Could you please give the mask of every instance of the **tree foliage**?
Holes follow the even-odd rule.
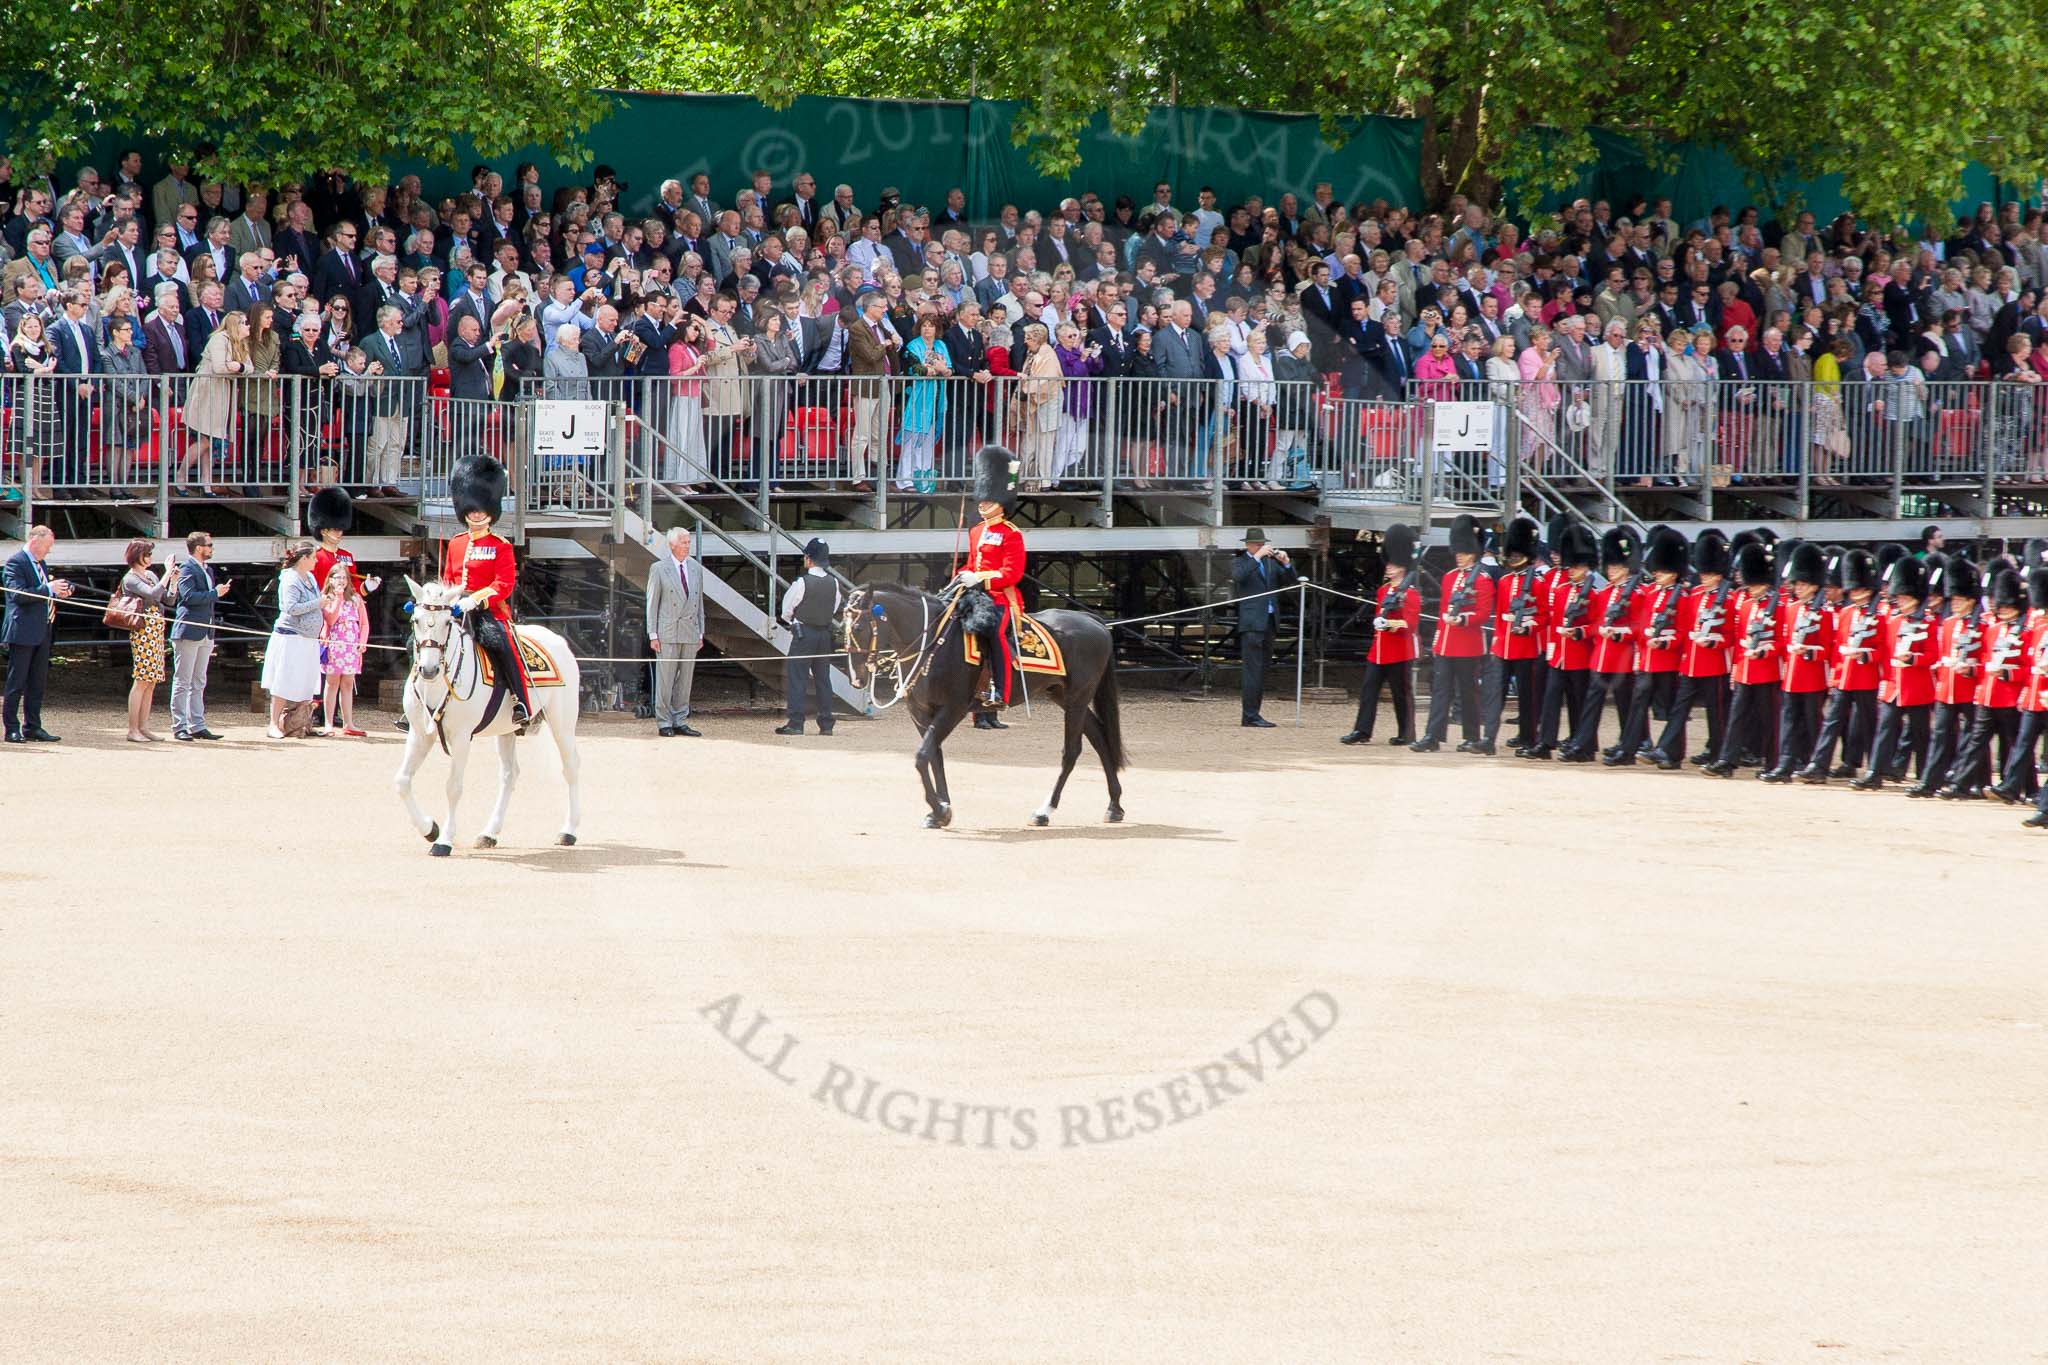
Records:
[[[184,153],[205,142],[218,146],[213,175],[275,181],[330,167],[372,172],[396,159],[418,157],[453,165],[457,136],[466,137],[487,155],[537,143],[575,163],[578,136],[609,107],[571,47],[557,40],[571,20],[569,6],[545,0],[487,0],[479,6],[453,6],[430,0],[379,0],[365,4],[287,0],[25,0],[0,28],[0,103],[13,125],[12,147],[23,159],[75,157],[102,137],[159,142]]]
[[[1593,129],[1620,130],[1656,156],[1684,140],[1722,144],[1762,182],[1840,172],[1850,200],[1876,219],[1941,212],[1973,159],[2007,180],[2030,184],[2048,168],[2048,137],[2024,113],[2048,102],[2048,10],[2038,6],[1815,6],[1808,0],[1427,0],[1061,0],[492,0],[461,8],[426,0],[24,0],[0,31],[0,99],[24,145],[62,159],[101,134],[221,148],[215,173],[275,179],[330,165],[372,171],[404,157],[453,163],[458,135],[487,155],[536,144],[580,164],[579,136],[606,109],[600,87],[734,91],[782,104],[799,94],[1021,100],[1013,133],[1048,175],[1075,165],[1078,134],[1097,113],[1134,132],[1152,104],[1174,102],[1316,112],[1334,134],[1361,113],[1411,115],[1421,122],[1424,190],[1436,201],[1457,190],[1491,202],[1509,185],[1525,197],[1572,184],[1594,160]]]
[[[1457,190],[1491,201],[1511,182],[1525,197],[1574,183],[1596,158],[1591,131],[1602,127],[1634,136],[1653,158],[1682,141],[1721,143],[1761,182],[1841,172],[1849,199],[1879,220],[1944,212],[1972,159],[2009,181],[2031,183],[2048,169],[2048,139],[2023,113],[2048,101],[2048,11],[2036,6],[1817,7],[1808,0],[1429,0],[1367,5],[1351,0],[944,0],[885,6],[806,0],[775,6],[712,0],[710,22],[683,23],[684,5],[654,0],[659,26],[734,36],[725,43],[698,38],[649,52],[640,74],[657,85],[754,91],[774,103],[800,93],[957,98],[972,93],[1026,102],[1014,133],[1048,174],[1072,168],[1076,133],[1100,110],[1126,131],[1141,123],[1147,104],[1169,101],[1316,112],[1335,133],[1345,119],[1372,112],[1415,116],[1422,124],[1424,189],[1438,202]]]

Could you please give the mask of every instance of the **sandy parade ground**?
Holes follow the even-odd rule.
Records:
[[[380,716],[369,740],[263,741],[259,718],[214,700],[224,744],[125,745],[116,703],[51,712],[64,744],[0,752],[0,1058],[0,1352],[9,1360],[527,1359],[784,1361],[2011,1361],[2048,1358],[2048,999],[2047,845],[2006,809],[1667,774],[1338,747],[1349,709],[1311,705],[1303,729],[1240,730],[1234,703],[1127,698],[1127,824],[1104,826],[1101,775],[1086,755],[1051,829],[1026,827],[1050,785],[1058,738],[1047,709],[1002,735],[962,733],[950,748],[956,827],[927,833],[901,714],[792,741],[764,714],[704,716],[704,739],[655,740],[648,722],[586,720],[583,843],[554,847],[563,789],[546,739],[530,741],[503,848],[430,860],[390,790],[401,742]],[[471,835],[496,783],[488,752],[469,781]],[[437,756],[421,777],[431,811],[445,771]]]

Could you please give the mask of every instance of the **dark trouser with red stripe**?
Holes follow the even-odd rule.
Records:
[[[1481,736],[1482,718],[1480,707],[1480,668],[1483,661],[1481,656],[1447,657],[1440,654],[1433,657],[1432,692],[1424,738],[1440,742],[1447,733],[1452,702],[1457,701],[1462,741],[1475,744]]]
[[[2016,707],[1992,707],[1978,704],[1974,709],[1971,725],[1952,771],[1951,784],[1964,789],[1979,789],[1990,784],[1994,771],[1991,760],[1992,742],[1996,738],[2002,769],[2009,765],[2020,727],[2020,713]]]
[[[1576,746],[1590,675],[1588,670],[1550,667],[1544,696],[1542,725],[1538,743],[1540,748],[1549,750],[1557,747],[1561,715],[1567,712],[1571,715],[1572,729],[1570,743]]]
[[[1668,760],[1681,763],[1686,760],[1687,728],[1691,712],[1697,704],[1707,710],[1707,741],[1704,752],[1718,758],[1723,744],[1729,697],[1729,683],[1727,674],[1709,676],[1681,676],[1678,680],[1675,695],[1669,706],[1669,718],[1656,745],[1658,752]]]
[[[1877,709],[1875,688],[1851,691],[1837,690],[1831,695],[1823,724],[1811,758],[1811,766],[1823,772],[1832,767],[1837,745],[1840,744],[1843,762],[1852,768],[1861,767],[1870,745],[1875,728]]]
[[[1731,688],[1731,701],[1723,744],[1717,754],[1721,762],[1734,765],[1745,753],[1761,751],[1770,742],[1774,705],[1781,686],[1776,682],[1746,684],[1734,683]]]
[[[2006,756],[1998,789],[2012,796],[2029,797],[2034,795],[2039,784],[2036,753],[2041,736],[2048,731],[2048,711],[2021,711],[2016,734]]]
[[[1535,744],[1540,727],[1543,693],[1541,678],[1544,670],[1541,659],[1533,657],[1516,660],[1489,659],[1485,672],[1485,719],[1483,743],[1496,745],[1504,715],[1508,685],[1512,680],[1517,700],[1517,729],[1511,747],[1527,747]]]
[[[1910,764],[1924,775],[1926,768],[1930,704],[1903,706],[1893,703],[1880,703],[1877,728],[1870,758],[1870,770],[1889,780],[1903,780]]]
[[[1636,676],[1625,723],[1621,734],[1621,748],[1624,755],[1633,756],[1648,741],[1652,716],[1668,717],[1672,714],[1679,685],[1679,675],[1674,671],[1642,672]]]
[[[1955,761],[1966,742],[1974,708],[1973,703],[1952,703],[1936,702],[1933,707],[1926,762],[1922,770],[1920,786],[1930,790],[1938,788],[1949,780]]]
[[[1575,725],[1571,745],[1574,750],[1590,754],[1597,749],[1601,719],[1608,697],[1613,696],[1618,714],[1626,721],[1634,677],[1633,673],[1616,672],[1612,673],[1590,673]]]
[[[1815,749],[1827,695],[1821,691],[1782,692],[1779,717],[1776,772],[1789,775],[1806,762]]]
[[[1414,735],[1411,677],[1412,661],[1404,660],[1395,663],[1383,664],[1369,662],[1365,665],[1354,729],[1367,737],[1372,735],[1383,684],[1390,692],[1396,720],[1396,736],[1412,740]]]

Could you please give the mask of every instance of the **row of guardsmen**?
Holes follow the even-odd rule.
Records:
[[[2028,541],[2022,565],[2003,557],[1982,568],[1964,555],[1911,557],[1895,544],[1871,551],[1784,540],[1761,528],[1728,538],[1710,527],[1691,541],[1670,527],[1610,530],[1596,540],[1589,528],[1560,516],[1546,529],[1521,516],[1497,532],[1493,556],[1484,556],[1479,525],[1462,515],[1449,530],[1455,568],[1441,577],[1431,618],[1432,691],[1424,730],[1415,734],[1411,673],[1425,627],[1413,528],[1393,526],[1381,544],[1385,580],[1372,598],[1373,632],[1354,726],[1341,743],[1370,742],[1383,691],[1390,695],[1398,732],[1388,741],[1422,753],[1441,750],[1454,715],[1463,730],[1459,751],[1492,756],[1498,750],[1509,691],[1519,703],[1508,745],[1525,759],[1680,769],[1688,759],[1688,729],[1700,713],[1707,742],[1689,763],[1720,779],[1752,766],[1764,782],[1822,784],[1841,778],[1862,792],[1909,780],[1908,797],[2035,802],[2028,827],[2048,828],[2048,795],[2039,784],[2036,754],[2048,717],[2048,541]],[[1620,734],[1603,750],[1599,736],[1611,700]]]

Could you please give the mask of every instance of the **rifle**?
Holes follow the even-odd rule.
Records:
[[[1670,634],[1677,610],[1685,590],[1681,584],[1674,582],[1669,589],[1670,596],[1666,602],[1652,617],[1647,632],[1647,639],[1650,649],[1669,649],[1674,641],[1668,641],[1664,638]]]
[[[1845,657],[1867,649],[1869,642],[1876,632],[1879,624],[1879,618],[1872,607],[1866,606],[1858,609],[1861,614],[1856,625],[1850,633],[1844,653]]]
[[[1409,587],[1408,577],[1405,571],[1399,584],[1388,584],[1382,599],[1376,608],[1373,625],[1376,633],[1405,628],[1406,623],[1401,610],[1401,606]]]
[[[1518,572],[1516,576],[1522,579],[1513,613],[1510,619],[1510,634],[1515,635],[1527,635],[1533,630],[1536,606],[1534,589],[1539,570],[1534,566]]]
[[[1982,639],[1981,617],[1974,608],[1969,617],[1965,619],[1957,633],[1954,651],[1943,661],[1943,665],[1954,672],[1967,674],[1975,672],[1975,664],[1968,656],[1973,655]]]
[[[1573,630],[1583,631],[1585,609],[1587,604],[1587,597],[1582,582],[1567,581],[1569,592],[1559,630],[1559,645],[1558,656],[1561,663],[1564,651],[1565,632]]]
[[[1895,647],[1892,668],[1901,669],[1912,667],[1916,646],[1929,637],[1929,627],[1924,606],[1909,616]]]
[[[1746,656],[1752,659],[1761,659],[1770,652],[1773,637],[1775,633],[1779,594],[1778,588],[1774,585],[1762,602],[1762,606],[1752,617],[1746,629],[1743,645]]]
[[[1801,605],[1801,614],[1794,630],[1792,653],[1794,657],[1803,657],[1801,651],[1812,647],[1810,643],[1813,637],[1819,633],[1822,618],[1821,591],[1817,589],[1813,598]]]
[[[1478,578],[1477,566],[1471,569],[1459,571],[1465,575],[1458,589],[1454,591],[1444,606],[1442,625],[1459,625],[1458,618],[1470,611],[1476,596],[1476,582]]]
[[[1719,633],[1726,620],[1728,596],[1733,589],[1725,580],[1696,619],[1695,626],[1689,637],[1695,648],[1710,649],[1724,646],[1726,642],[1720,638]]]
[[[1613,590],[1601,629],[1602,635],[1611,640],[1620,639],[1627,633],[1625,622],[1633,595],[1641,580],[1641,574],[1634,574]]]
[[[2003,680],[2011,670],[2019,655],[2023,632],[2019,628],[2020,620],[2006,622],[1999,643],[1988,663],[1993,676]]]

